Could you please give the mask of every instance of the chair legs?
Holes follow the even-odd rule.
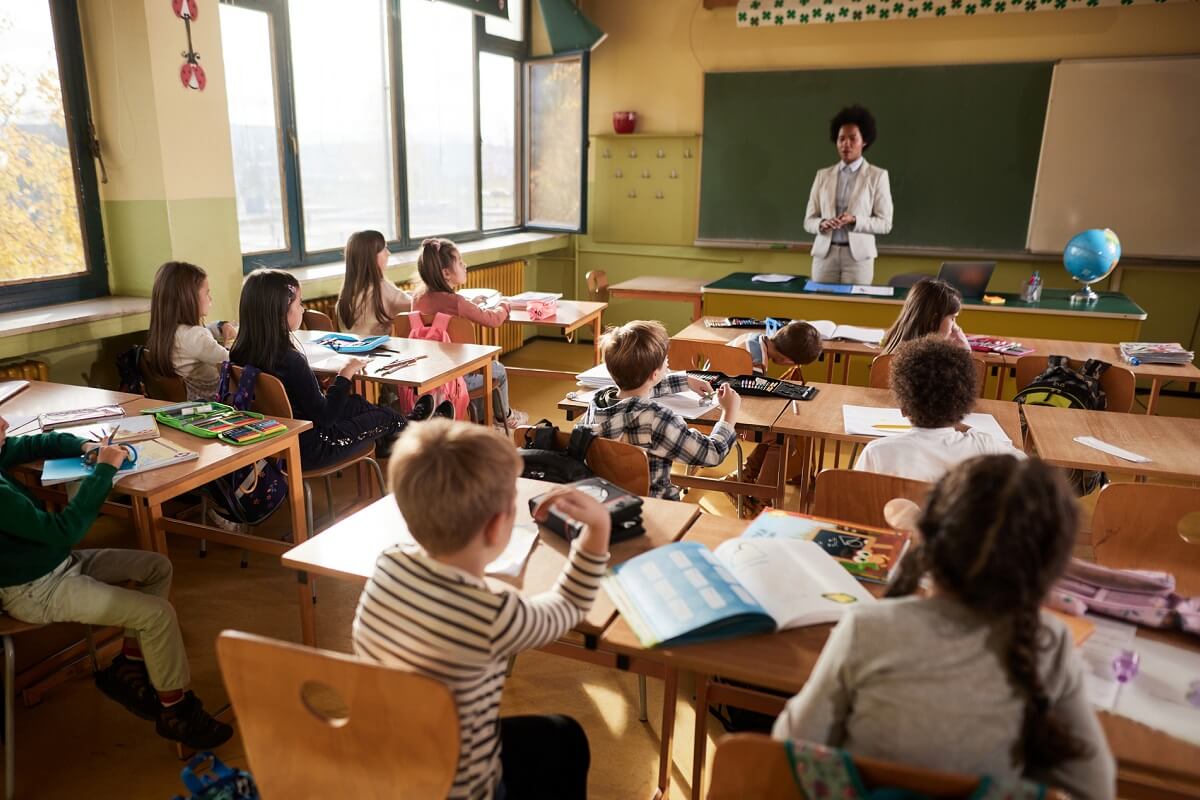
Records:
[[[637,674],[638,682],[639,722],[648,722],[647,707],[647,680],[645,674]]]

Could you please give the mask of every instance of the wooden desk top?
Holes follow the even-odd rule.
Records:
[[[1039,456],[1049,463],[1065,467],[1122,472],[1155,477],[1191,481],[1200,480],[1200,419],[1152,416],[1114,412],[1062,409],[1045,406],[1024,406],[1024,412],[1032,442]],[[1075,436],[1090,436],[1152,459],[1149,463],[1136,463],[1117,458],[1073,441]]]
[[[640,276],[609,286],[610,293],[632,292],[642,294],[683,294],[700,296],[702,287],[709,282],[708,279],[679,276]]]
[[[89,387],[31,380],[27,388],[0,404],[0,415],[9,421],[14,429],[29,418],[43,413],[109,405],[124,405],[143,398],[139,395]],[[12,435],[41,432],[34,422],[12,431]]]
[[[281,559],[285,567],[365,584],[372,573],[379,554],[397,542],[396,530],[398,515],[392,496],[380,499],[367,508],[339,521],[316,536],[288,551]],[[647,532],[645,536],[612,545],[611,564],[620,563],[650,549],[678,540],[700,513],[698,507],[692,504],[646,498],[643,510],[643,520]],[[529,594],[534,594],[550,590],[562,571],[569,546],[565,540],[542,528],[522,574],[516,578],[502,580]],[[601,591],[587,616],[577,629],[583,633],[598,634],[616,617],[616,610],[606,593]],[[530,521],[528,499],[553,488],[554,484],[518,478],[517,521]]]
[[[374,382],[416,387],[437,384],[462,371],[465,367],[480,366],[500,353],[500,347],[488,345],[443,343],[425,340],[391,337],[385,347],[392,352],[377,353],[377,357],[372,357],[366,369],[356,377]],[[373,374],[376,370],[394,359],[419,355],[426,356],[413,365],[385,375]],[[306,344],[322,337],[329,332],[301,330],[293,332],[297,339]],[[320,373],[335,373],[337,369],[322,369],[318,361],[306,353],[313,370]],[[352,354],[339,354],[327,348],[322,348],[331,357],[357,357]]]
[[[762,432],[771,429],[785,410],[789,401],[781,398],[744,396],[742,401],[735,430],[739,432]],[[558,408],[567,412],[569,420],[581,416],[587,409],[589,404],[568,398],[565,398],[558,403]],[[690,426],[707,427],[715,424],[720,416],[720,409],[714,405],[712,409],[696,419],[685,420]]]
[[[1012,339],[1035,350],[1028,355],[1063,355],[1075,360],[1098,359],[1127,368],[1139,377],[1184,381],[1188,382],[1195,381],[1200,382],[1200,369],[1193,363],[1182,365],[1158,364],[1145,364],[1133,365],[1123,362],[1118,345],[1110,343],[1104,343],[1022,337],[1001,337]],[[1008,362],[1015,364],[1017,356],[1008,356]]]
[[[600,302],[561,300],[557,301],[557,314],[550,319],[534,320],[530,319],[527,311],[515,309],[511,310],[509,318],[506,322],[510,324],[528,324],[561,327],[571,329],[588,322],[607,308],[607,303]]]
[[[789,435],[814,436],[829,439],[862,443],[871,441],[874,437],[845,434],[842,408],[845,404],[881,408],[896,407],[896,402],[889,390],[836,384],[809,383],[820,391],[814,400],[789,404],[772,429],[776,432]],[[992,414],[1016,447],[1020,448],[1022,440],[1019,414],[1016,403],[987,399],[978,399],[973,412]]]

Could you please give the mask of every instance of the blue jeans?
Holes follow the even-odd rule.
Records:
[[[509,392],[506,371],[501,362],[495,359],[492,363],[493,389],[492,394],[493,410],[495,421],[501,423],[507,418],[509,411]],[[475,391],[483,386],[483,372],[475,372],[464,377],[468,391]],[[484,418],[482,399],[471,400],[471,413],[475,419],[480,420]]]

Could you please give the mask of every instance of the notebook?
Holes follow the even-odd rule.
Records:
[[[910,546],[911,533],[906,532],[845,526],[778,509],[767,509],[751,522],[741,537],[745,539],[794,539],[814,542],[819,545],[857,579],[874,583],[887,583]]]
[[[0,382],[0,403],[2,403],[29,387],[29,381],[25,380],[16,380],[12,381],[4,381]]]
[[[876,345],[880,344],[885,334],[885,330],[881,328],[873,328],[848,325],[840,325],[828,320],[809,320],[808,323],[814,327],[824,340],[837,340],[854,341]]]
[[[43,431],[48,431],[58,428],[83,425],[102,420],[125,416],[125,410],[119,405],[105,405],[96,407],[76,409],[45,413],[38,416],[39,425]]]
[[[511,308],[515,310],[521,310],[525,309],[530,301],[557,301],[563,297],[562,293],[527,291],[507,298]]]
[[[131,445],[137,452],[137,460],[134,464],[125,463],[114,478],[114,483],[129,475],[153,470],[197,459],[198,453],[178,446],[165,439],[154,439]],[[86,463],[79,455],[72,457],[46,460],[43,465],[42,484],[46,486],[65,483],[86,478],[94,471],[94,466]]]
[[[149,415],[126,416],[117,420],[86,426],[74,427],[67,430],[82,437],[107,441],[109,436],[114,433],[112,444],[129,444],[158,438],[161,434],[155,417]]]
[[[810,281],[803,287],[805,292],[815,292],[850,295],[859,295],[883,297],[893,297],[895,293],[894,287],[888,286],[855,285],[849,284],[822,283]]]
[[[847,607],[875,601],[872,595],[815,542],[787,539],[748,539],[740,537],[723,542],[714,552],[697,542],[678,542],[654,549],[612,568],[602,584],[644,647],[672,646],[837,621]]]

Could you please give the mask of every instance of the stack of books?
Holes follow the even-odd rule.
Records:
[[[1194,352],[1187,350],[1178,343],[1123,342],[1119,345],[1122,358],[1126,362],[1134,365],[1144,363],[1185,365],[1191,363],[1195,356]]]
[[[588,389],[600,389],[615,386],[615,381],[611,378],[606,365],[602,363],[576,375],[576,379],[579,385]]]
[[[527,291],[507,298],[511,309],[516,310],[522,310],[526,309],[531,301],[538,301],[547,302],[561,300],[564,294],[560,293],[531,291]]]

